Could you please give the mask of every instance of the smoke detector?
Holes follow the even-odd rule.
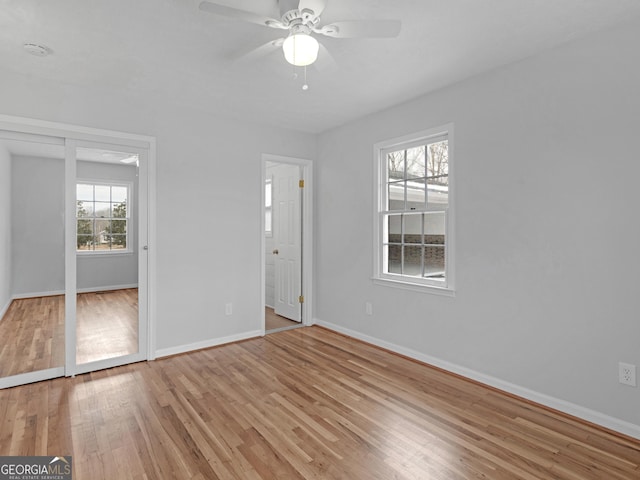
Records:
[[[29,43],[25,43],[23,46],[26,52],[32,55],[40,57],[45,57],[51,54],[52,50],[45,46],[37,44]]]

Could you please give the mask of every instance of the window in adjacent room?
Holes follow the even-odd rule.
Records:
[[[129,229],[131,216],[130,205],[130,186],[126,184],[111,184],[82,182],[77,184],[76,191],[76,206],[77,228],[76,232],[78,252],[105,253],[121,253],[131,251],[129,243]]]
[[[380,143],[375,146],[375,154],[377,165],[377,206],[374,222],[376,226],[375,259],[374,279],[397,286],[408,286],[449,292],[453,291],[452,213],[451,176],[453,126],[449,125],[442,128],[422,132],[409,136]]]
[[[273,235],[272,228],[272,222],[273,220],[272,216],[273,212],[272,203],[272,178],[267,178],[265,185],[265,234],[269,237]]]

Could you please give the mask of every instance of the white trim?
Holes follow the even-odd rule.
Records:
[[[53,290],[55,291],[37,292],[31,292],[15,294],[12,296],[12,300],[19,299],[36,298],[41,297],[56,296],[65,294],[65,290]]]
[[[122,290],[125,289],[138,288],[138,284],[137,283],[133,284],[116,285],[96,287],[78,288],[76,293],[90,293],[97,292]]]
[[[525,388],[486,374],[395,344],[328,322],[317,319],[314,322],[318,325],[334,331],[422,362],[506,392],[561,412],[629,436],[640,439],[640,426],[567,401]]]
[[[255,330],[249,332],[218,338],[201,341],[189,344],[155,350],[156,358],[160,358],[189,352],[213,347],[249,339],[264,336],[264,333],[260,330]]]
[[[113,357],[85,363],[75,365],[73,375],[77,375],[99,370],[101,370],[138,362],[146,360],[146,352],[138,352],[138,353]]]
[[[55,367],[49,369],[30,372],[0,378],[0,389],[4,389],[26,384],[55,378],[64,376],[64,367]]]
[[[441,126],[428,129],[375,143],[373,147],[374,173],[373,204],[373,280],[375,284],[425,293],[432,293],[451,296],[455,296],[455,164],[455,153],[454,126],[452,122]],[[448,204],[445,229],[446,241],[445,255],[446,275],[444,282],[425,279],[386,274],[382,273],[382,245],[383,241],[382,234],[381,216],[383,196],[379,194],[386,185],[386,164],[382,160],[382,152],[395,148],[409,148],[432,140],[436,140],[440,137],[448,138],[449,154],[448,174],[449,178],[449,187]]]
[[[105,142],[105,136],[108,139],[118,139],[117,144],[121,146],[136,147],[145,149],[150,147],[150,145],[155,143],[155,137],[143,135],[76,125],[22,117],[0,114],[0,129],[4,130],[21,132],[25,133],[55,137],[69,138],[107,144],[112,144],[115,142]]]
[[[309,326],[313,325],[312,309],[313,301],[313,258],[314,253],[313,242],[313,211],[313,164],[312,160],[263,153],[261,165],[261,190],[260,213],[261,219],[260,228],[262,232],[260,246],[261,276],[261,290],[260,295],[262,336],[265,335],[266,318],[264,309],[266,302],[266,267],[266,242],[264,233],[265,209],[264,205],[266,176],[266,163],[270,162],[294,165],[301,167],[304,183],[302,209],[303,220],[302,225],[303,238],[302,243],[302,295],[304,299],[302,306],[302,325]]]
[[[115,285],[94,287],[78,288],[76,293],[86,293],[117,290],[134,288],[138,288],[138,284],[131,284]],[[43,297],[63,295],[65,294],[65,290],[56,290],[58,291],[36,292],[23,293],[12,295],[9,305],[13,299],[23,299]]]
[[[60,138],[64,140],[65,148],[65,158],[69,158],[72,147],[74,160],[73,177],[68,176],[72,169],[65,167],[65,184],[69,185],[71,181],[75,182],[75,146],[84,146],[83,142],[91,142],[92,145],[99,144],[110,147],[114,146],[141,149],[147,153],[147,207],[148,215],[147,222],[148,268],[146,309],[147,313],[146,356],[149,360],[155,358],[155,334],[156,264],[157,257],[153,248],[155,244],[157,229],[156,184],[157,180],[156,163],[157,146],[155,136],[136,134],[23,117],[0,114],[0,130],[11,132]],[[75,286],[75,264],[76,260],[74,239],[72,253],[66,250],[65,261],[65,275],[73,276],[65,279],[66,291],[73,301],[66,301],[65,306],[74,312],[67,311],[66,315],[75,314],[75,291],[69,287],[71,283]],[[66,211],[67,218],[73,218],[73,229],[75,234],[75,201],[73,201],[73,211]],[[69,231],[65,231],[68,238],[73,238]],[[75,199],[75,187],[72,195]],[[70,370],[65,374],[74,374]],[[71,202],[69,197],[65,202]]]
[[[65,376],[71,376],[76,374],[76,359],[77,337],[76,321],[77,307],[77,257],[76,252],[77,240],[76,209],[77,187],[77,140],[65,138],[65,260],[65,340]]]
[[[13,302],[13,298],[9,298],[7,302],[3,308],[1,309],[0,310],[0,320],[1,322],[4,317],[4,316]]]
[[[451,297],[455,297],[455,290],[450,288],[438,287],[434,285],[416,284],[412,283],[409,281],[400,281],[394,280],[384,277],[380,278],[372,277],[373,283],[379,285],[423,293],[427,293]]]

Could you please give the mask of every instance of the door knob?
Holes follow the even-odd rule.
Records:
[[[275,255],[278,255],[279,253],[278,249],[274,249],[272,253]]]

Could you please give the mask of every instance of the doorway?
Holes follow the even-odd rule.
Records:
[[[262,293],[264,309],[263,330],[266,334],[311,324],[312,240],[311,234],[312,222],[312,168],[311,161],[265,154],[263,160],[262,190],[263,206]]]
[[[11,190],[10,222],[3,210],[0,214],[0,256],[4,272],[9,264],[12,274],[0,277],[0,324],[10,334],[1,336],[4,346],[16,341],[42,347],[33,366],[17,357],[13,362],[22,369],[0,372],[0,389],[46,379],[77,374],[151,358],[149,318],[151,292],[148,247],[151,229],[149,212],[153,205],[149,191],[154,189],[155,139],[147,137],[0,115],[0,169],[11,176],[0,175],[3,187]],[[29,274],[31,264],[36,265],[33,275]]]

